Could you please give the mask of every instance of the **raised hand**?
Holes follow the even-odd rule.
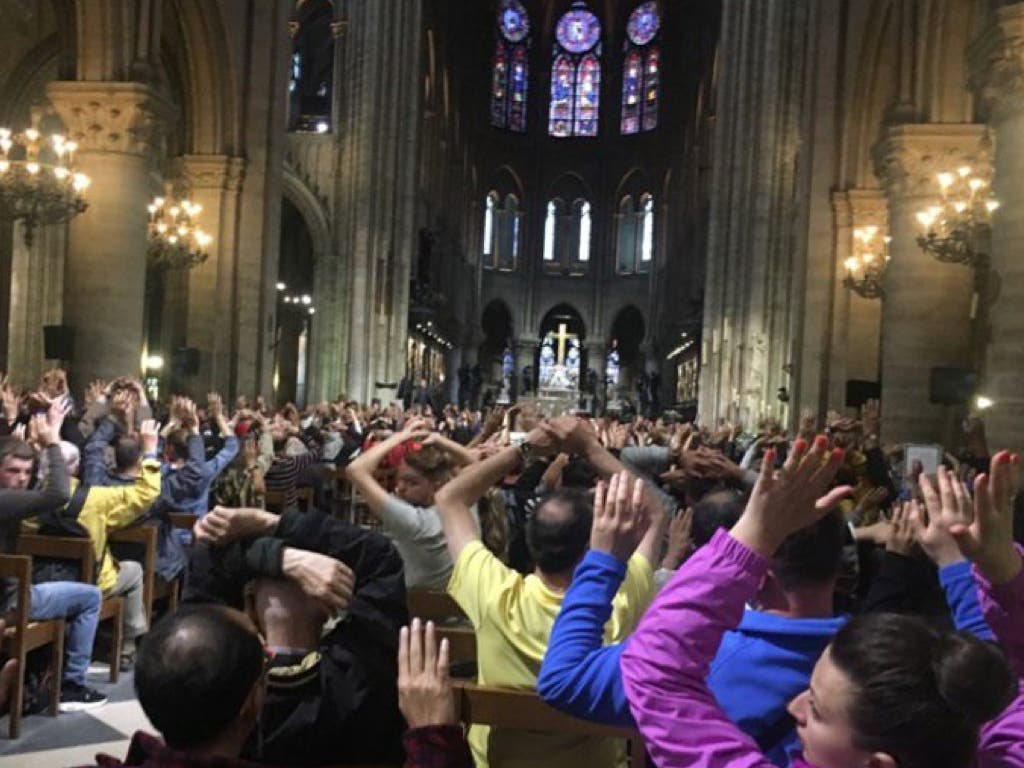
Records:
[[[966,559],[951,532],[953,526],[968,527],[973,521],[973,504],[967,490],[943,465],[937,471],[937,489],[928,476],[922,474],[920,478],[920,488],[924,501],[924,507],[915,500],[907,505],[910,522],[914,529],[917,540],[931,560],[941,567]]]
[[[760,475],[741,518],[732,530],[733,537],[765,557],[772,557],[783,541],[792,533],[814,524],[840,500],[852,492],[851,486],[842,486],[829,491],[829,487],[844,457],[843,450],[834,450],[826,457],[828,439],[819,435],[808,453],[806,441],[799,439],[795,442],[784,467],[778,473],[774,470],[775,450],[768,450],[763,461]]]
[[[223,546],[236,541],[270,533],[276,528],[279,519],[277,515],[259,509],[243,508],[235,509],[218,506],[195,523],[194,530],[197,540],[206,541],[215,546]]]
[[[59,435],[59,427],[55,429],[51,427],[46,414],[36,414],[32,416],[29,426],[30,441],[41,447],[45,447],[59,443],[60,438]]]
[[[692,507],[677,514],[672,520],[669,526],[669,537],[666,552],[662,561],[662,567],[668,570],[676,570],[685,560],[693,547],[692,535],[693,513]]]
[[[160,430],[160,424],[155,420],[143,420],[139,433],[141,446],[143,454],[152,454],[156,452],[157,448]]]
[[[17,420],[20,404],[18,395],[5,376],[0,375],[0,399],[2,399],[2,405],[4,418],[8,423],[12,423]]]
[[[590,548],[613,556],[621,562],[628,562],[650,525],[650,518],[643,504],[643,480],[633,478],[625,471],[612,476],[608,483],[599,482],[596,489]]]
[[[963,554],[975,563],[984,576],[993,584],[1001,584],[1013,579],[1021,569],[1021,558],[1015,550],[1013,538],[1013,499],[1018,487],[1019,454],[1001,451],[991,458],[989,474],[980,474],[975,480],[973,521],[969,524],[958,523],[951,526],[950,531]]]
[[[447,639],[442,639],[438,646],[433,622],[427,622],[424,633],[420,619],[413,619],[411,628],[404,627],[400,630],[398,656],[398,687],[399,707],[410,728],[416,728],[435,725],[451,725],[457,723],[454,700],[449,678],[449,647]]]
[[[221,395],[215,392],[212,392],[207,394],[207,409],[211,418],[215,419],[223,414],[223,401]]]
[[[286,547],[282,556],[282,572],[285,577],[294,581],[307,595],[320,603],[332,616],[346,609],[352,596],[355,582],[355,576],[351,569],[343,563],[331,557],[313,552]]]
[[[913,551],[916,538],[915,529],[911,519],[911,507],[907,503],[894,508],[886,545],[886,551],[909,557]]]
[[[553,459],[541,477],[541,482],[548,490],[557,490],[561,487],[562,481],[562,474],[569,461],[569,455],[564,453],[559,453]]]

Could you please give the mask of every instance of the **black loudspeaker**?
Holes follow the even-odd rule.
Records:
[[[961,405],[967,403],[974,395],[978,386],[977,376],[974,371],[968,369],[949,367],[936,367],[931,369],[929,384],[929,402],[933,404],[948,405]]]
[[[176,373],[180,375],[191,376],[198,374],[200,365],[200,352],[198,348],[185,347],[174,350],[172,364]]]
[[[880,399],[881,393],[880,383],[878,381],[862,380],[848,380],[846,384],[846,400],[845,404],[847,408],[859,408],[865,404],[869,399]]]
[[[69,362],[73,360],[74,344],[74,330],[73,326],[55,325],[43,326],[44,340],[44,352],[46,360],[55,360]]]

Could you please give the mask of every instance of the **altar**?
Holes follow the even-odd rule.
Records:
[[[540,350],[537,404],[544,414],[554,416],[567,414],[576,410],[579,405],[581,354],[580,340],[576,334],[568,332],[567,325],[562,322],[556,332],[548,332],[542,341]]]

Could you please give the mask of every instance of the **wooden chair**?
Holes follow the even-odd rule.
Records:
[[[5,651],[18,662],[18,670],[10,700],[9,735],[11,739],[19,738],[22,715],[27,653],[35,649],[52,644],[50,703],[48,712],[51,717],[58,716],[63,667],[64,643],[66,624],[64,619],[33,621],[28,620],[32,571],[32,558],[22,555],[0,555],[0,578],[17,580],[17,606],[7,614],[7,625],[0,643]]]
[[[63,537],[22,533],[18,540],[18,554],[74,561],[79,562],[79,581],[95,585],[96,561],[91,540],[85,538]],[[112,620],[112,646],[110,654],[110,681],[115,683],[119,680],[120,668],[120,655],[123,637],[123,600],[119,597],[104,597],[99,616],[99,623]]]
[[[639,732],[633,729],[598,724],[572,717],[548,705],[533,691],[483,686],[470,682],[453,680],[452,684],[456,699],[456,710],[464,723],[486,725],[504,728],[552,733],[571,734],[600,738],[624,739],[629,744],[629,764],[631,768],[645,768],[647,762],[643,742]]]
[[[180,581],[176,579],[169,582],[156,576],[155,569],[157,549],[158,530],[156,526],[146,524],[119,529],[110,533],[108,539],[115,551],[121,559],[131,559],[141,562],[143,569],[143,604],[146,612],[147,622],[151,624],[153,620],[153,606],[157,600],[167,600],[168,610],[174,612],[179,601]]]
[[[475,662],[477,658],[477,648],[475,632],[471,626],[454,626],[436,625],[436,632],[438,641],[447,638],[449,642],[449,659],[451,664],[463,664],[467,662]]]
[[[416,617],[426,620],[431,620],[438,624],[465,623],[469,620],[457,603],[446,591],[414,588],[407,591],[407,604],[410,617]]]

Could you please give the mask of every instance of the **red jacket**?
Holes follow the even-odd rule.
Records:
[[[195,756],[169,748],[157,737],[138,731],[134,735],[124,761],[101,753],[96,759],[97,768],[268,768],[268,766],[231,758]],[[472,758],[461,725],[441,725],[411,729],[404,734],[403,739],[406,755],[404,768],[473,768]],[[344,764],[343,756],[339,755],[339,764]]]

